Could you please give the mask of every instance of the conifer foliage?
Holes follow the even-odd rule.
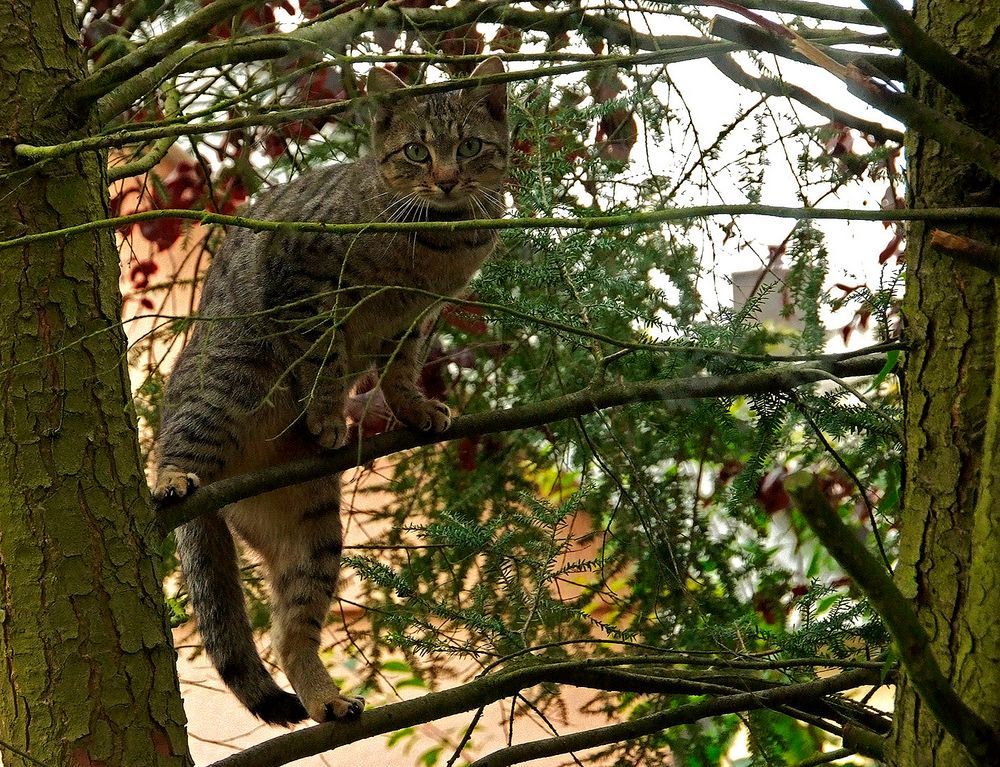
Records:
[[[934,119],[906,87],[907,56],[933,75],[954,64],[893,0],[850,7],[831,2],[523,2],[409,0],[147,1],[89,0],[76,8],[88,75],[65,94],[97,127],[74,143],[15,147],[22,164],[94,149],[108,151],[109,208],[102,226],[116,228],[124,258],[124,318],[140,327],[127,357],[137,377],[136,405],[147,437],[155,432],[168,362],[197,318],[191,297],[227,227],[261,225],[238,217],[246,199],[315,165],[355,159],[369,144],[365,72],[385,65],[418,93],[457,86],[487,54],[506,61],[514,136],[507,219],[484,224],[501,229],[502,245],[462,297],[447,297],[421,380],[427,395],[445,400],[462,416],[439,438],[400,434],[372,384],[360,387],[349,407],[356,438],[315,473],[345,469],[345,506],[356,500],[344,561],[362,596],[330,614],[330,669],[368,699],[370,708],[357,723],[318,725],[331,733],[323,742],[286,734],[264,767],[379,734],[422,765],[508,765],[557,754],[578,764],[717,766],[745,739],[740,765],[819,764],[842,757],[859,766],[884,760],[894,716],[867,705],[870,693],[905,676],[925,700],[953,700],[920,673],[926,650],[906,645],[908,601],[887,610],[857,557],[889,583],[898,561],[903,469],[901,367],[908,345],[900,319],[907,220],[935,217],[909,208],[899,125],[957,152],[987,139],[953,118]],[[261,489],[228,482],[216,498],[208,487],[168,512],[166,527]],[[490,754],[477,746],[482,711],[500,705],[511,721],[508,746]],[[587,713],[605,718],[605,727],[579,731],[562,695],[568,685],[592,689]],[[968,753],[981,754],[983,730],[959,726],[927,704]],[[267,604],[249,562],[246,589],[257,629],[267,633]],[[461,711],[468,721],[431,742],[415,725]],[[969,159],[995,189],[1000,153],[984,151]],[[166,591],[174,624],[189,620],[183,586]],[[550,736],[526,743],[517,726],[540,721]],[[165,538],[163,576],[174,584],[170,537]],[[966,262],[982,254],[965,241],[952,249]],[[399,703],[404,686],[423,690],[419,700]],[[945,77],[945,88],[963,92],[972,82]],[[389,498],[372,509],[365,495]]]

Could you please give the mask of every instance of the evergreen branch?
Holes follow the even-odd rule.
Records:
[[[321,724],[276,737],[214,763],[211,767],[274,767],[389,732],[472,710],[516,694],[522,690],[546,682],[575,683],[578,674],[607,664],[594,660],[536,665],[477,679],[461,686],[367,711],[354,721]],[[552,738],[535,744],[523,744],[502,750],[499,754],[516,755],[526,745],[539,756],[561,753],[643,735],[712,716],[811,701],[830,695],[878,682],[878,672],[861,669],[842,673],[816,681],[788,685],[764,691],[726,695],[680,706],[648,717],[583,733]],[[592,739],[615,737],[590,744],[577,739],[588,736]],[[501,756],[499,761],[485,764],[514,764]]]
[[[179,503],[159,507],[158,520],[164,532],[195,518],[247,497],[346,470],[401,451],[460,438],[529,428],[593,413],[604,409],[638,403],[721,397],[780,392],[824,379],[830,373],[843,377],[874,375],[884,367],[885,355],[874,354],[846,359],[833,356],[825,357],[806,368],[796,365],[785,365],[747,373],[722,376],[704,376],[587,387],[576,392],[541,402],[508,409],[482,412],[456,418],[448,430],[436,434],[403,428],[366,438],[320,456],[301,459],[208,484]]]
[[[882,22],[883,26],[905,55],[969,106],[980,104],[984,93],[992,91],[992,86],[984,72],[951,54],[948,50],[917,25],[911,15],[894,0],[863,0],[866,7]]]
[[[262,0],[217,0],[195,12],[181,23],[169,29],[161,35],[152,39],[131,53],[109,64],[78,83],[61,95],[79,109],[98,99],[123,80],[141,71],[173,52],[180,46],[204,34],[217,24],[237,14],[245,8],[258,4],[262,4]]]
[[[830,553],[871,600],[892,636],[909,679],[924,703],[944,729],[963,745],[979,764],[993,763],[1000,752],[1000,733],[986,722],[959,697],[943,673],[933,654],[930,639],[916,613],[885,570],[843,522],[811,473],[798,471],[786,480],[784,485],[811,528]]]
[[[803,220],[910,221],[948,222],[1000,220],[1000,207],[968,207],[924,209],[861,210],[825,208],[807,208],[750,204],[727,205],[720,204],[646,211],[614,215],[567,218],[548,217],[420,222],[386,222],[331,224],[305,221],[292,222],[264,220],[204,211],[177,209],[152,210],[91,221],[65,228],[30,234],[0,242],[0,251],[103,229],[111,229],[162,218],[179,218],[199,223],[241,227],[259,231],[289,231],[333,234],[406,233],[417,231],[456,232],[469,230],[536,229],[567,229],[588,231],[622,227],[639,227],[719,216],[753,215]]]

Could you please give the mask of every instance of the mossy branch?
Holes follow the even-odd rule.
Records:
[[[551,217],[465,220],[450,222],[386,222],[331,224],[305,221],[273,221],[202,211],[179,209],[152,210],[92,221],[70,227],[26,235],[0,242],[0,251],[63,237],[75,236],[102,229],[116,228],[163,218],[179,218],[203,224],[217,224],[247,228],[257,231],[283,231],[312,232],[343,235],[369,233],[405,233],[417,231],[453,232],[484,229],[492,230],[515,229],[565,229],[589,231],[625,227],[651,227],[661,224],[719,216],[762,216],[804,220],[913,221],[943,222],[1000,220],[1000,207],[964,207],[960,208],[869,210],[826,208],[808,208],[747,204],[730,205],[719,204],[637,212],[628,214],[570,218]]]
[[[541,402],[508,409],[489,411],[456,418],[448,430],[433,434],[410,429],[387,432],[345,446],[318,457],[302,459],[209,484],[182,502],[160,507],[159,520],[164,532],[197,517],[247,497],[343,471],[404,450],[461,438],[528,428],[594,413],[603,409],[644,402],[661,402],[779,392],[825,379],[831,373],[840,377],[874,375],[883,368],[886,358],[883,353],[857,357],[827,356],[805,366],[785,365],[748,373],[723,376],[705,376],[588,387],[573,393]]]
[[[108,181],[113,182],[148,172],[163,159],[176,141],[176,137],[165,137],[156,141],[151,148],[138,158],[118,166],[109,166],[108,171]],[[172,84],[164,88],[165,102],[165,112],[168,117],[175,115],[179,112],[179,94]]]
[[[214,763],[211,767],[274,767],[393,731],[473,710],[544,682],[591,686],[585,672],[609,665],[600,658],[586,661],[538,664],[481,678],[460,686],[367,711],[356,721],[321,724],[274,738]],[[679,706],[627,723],[547,740],[515,747],[529,746],[538,756],[526,755],[516,761],[565,752],[567,743],[571,749],[588,747],[587,741],[570,739],[588,738],[596,745],[635,737],[713,716],[815,701],[823,697],[878,682],[878,671],[857,669],[810,682],[786,685],[769,690],[723,695]],[[520,752],[505,749],[493,764],[514,764],[507,758]],[[672,690],[669,678],[663,680],[665,692]]]
[[[367,97],[358,97],[312,106],[264,110],[240,117],[192,124],[183,121],[141,129],[122,127],[114,131],[52,145],[16,144],[14,153],[22,159],[34,162],[58,158],[93,150],[115,148],[172,136],[205,134],[264,125],[279,125],[294,121],[329,117],[346,111],[356,104],[367,101]],[[411,86],[405,90],[405,97],[414,97],[463,89],[484,84],[499,84],[522,81],[536,81],[540,78],[583,72],[606,66],[620,67],[671,63],[730,52],[735,48],[731,44],[705,41],[695,38],[683,38],[684,46],[634,55],[594,57],[587,60],[528,70],[511,71],[479,78],[455,78],[447,81]],[[252,54],[258,52],[251,42],[221,47],[231,57],[238,51],[249,60],[258,58]],[[102,101],[101,112],[105,119],[118,113],[130,103],[124,101]],[[137,92],[136,97],[156,87],[161,78],[153,78]],[[173,66],[168,74],[178,74],[181,70]]]
[[[886,625],[900,654],[900,660],[921,699],[945,730],[967,749],[978,764],[994,764],[1000,756],[1000,732],[989,725],[958,696],[941,670],[932,652],[930,639],[909,602],[901,593],[884,567],[874,558],[842,520],[811,473],[799,472],[786,479],[785,487],[811,528],[829,552],[866,594]]]
[[[131,53],[109,64],[78,83],[60,96],[81,108],[97,100],[120,82],[141,71],[173,52],[180,46],[204,34],[217,24],[235,15],[244,9],[257,4],[262,4],[262,0],[216,0],[191,15],[181,23],[169,29],[161,35],[149,41]]]

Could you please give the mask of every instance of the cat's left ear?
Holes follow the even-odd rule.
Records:
[[[389,126],[392,116],[392,111],[384,95],[406,88],[406,84],[398,77],[387,69],[377,67],[371,69],[368,74],[366,83],[367,93],[375,99],[372,115],[374,126],[381,130],[385,129]]]
[[[485,102],[491,115],[498,120],[505,120],[507,113],[507,87],[505,83],[500,83],[481,86],[472,91],[478,99],[485,96]],[[501,59],[493,55],[479,64],[471,74],[469,78],[476,78],[505,73],[505,68]]]
[[[372,95],[382,94],[406,87],[406,84],[398,77],[388,70],[380,67],[375,67],[370,70],[367,77],[367,92]]]

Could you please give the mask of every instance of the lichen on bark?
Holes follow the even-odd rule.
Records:
[[[119,324],[118,255],[111,234],[105,231],[10,251],[0,255],[0,425],[0,656],[4,681],[0,685],[0,740],[46,764],[188,765],[183,713],[157,567],[153,514],[140,461],[124,360],[125,339]],[[0,123],[1,231],[40,231],[108,216],[104,158],[93,152],[29,168],[16,161],[12,147],[19,141],[47,142],[87,134],[89,117],[64,111],[58,98],[59,90],[83,77],[77,29],[71,0],[11,0],[0,5]],[[5,767],[31,763],[10,750],[2,752]]]
[[[962,699],[987,722],[1000,722],[1000,654],[994,620],[1000,611],[1000,552],[993,532],[1000,521],[1000,508],[991,502],[1000,471],[998,434],[1000,406],[995,400],[997,299],[995,280],[988,274],[957,262],[930,247],[930,227],[915,222],[908,231],[907,286],[904,308],[906,333],[913,346],[906,365],[906,475],[897,584],[916,606],[939,664]],[[912,207],[960,206],[1000,200],[998,185],[966,158],[951,155],[935,142],[912,134],[906,139]],[[973,63],[998,67],[1000,55],[997,32],[1000,23],[985,1],[971,4],[954,0],[917,0],[916,22],[945,46]],[[973,764],[963,748],[943,732],[904,677],[898,690],[891,753],[892,764],[902,767],[956,767]],[[940,112],[962,120],[995,139],[1000,135],[1000,110],[995,99],[969,109],[917,68],[910,67],[908,88],[914,96]],[[1000,226],[956,223],[942,228],[988,242],[1000,241]]]

